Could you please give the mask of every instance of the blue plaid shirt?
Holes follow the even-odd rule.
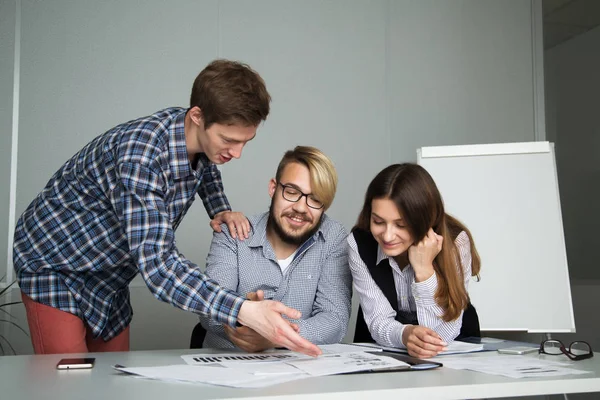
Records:
[[[83,319],[92,330],[94,336],[109,340],[124,330],[130,323],[132,315],[128,285],[139,271],[155,297],[182,309],[209,316],[218,321],[234,327],[243,299],[233,292],[221,288],[201,272],[196,265],[183,257],[176,248],[174,232],[198,193],[210,217],[222,211],[231,209],[224,193],[220,174],[216,166],[203,153],[198,156],[196,168],[192,169],[187,155],[184,128],[185,108],[169,108],[148,116],[119,125],[93,140],[63,165],[20,217],[16,227],[14,245],[14,265],[21,290],[36,301],[73,314]]]

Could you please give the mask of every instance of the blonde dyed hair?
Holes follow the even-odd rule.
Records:
[[[279,182],[285,167],[291,163],[297,163],[308,167],[311,182],[312,194],[315,198],[324,204],[323,210],[326,211],[332,204],[336,193],[338,177],[334,166],[332,162],[325,154],[315,147],[307,146],[296,146],[293,150],[287,151],[284,155],[278,166],[275,180]]]

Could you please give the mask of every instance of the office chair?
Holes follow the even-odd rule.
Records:
[[[201,324],[202,323],[197,323],[192,332],[190,342],[190,349],[198,349],[203,347],[203,342],[205,338],[206,334],[206,330],[204,328]]]

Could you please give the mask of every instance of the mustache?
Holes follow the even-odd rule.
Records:
[[[312,222],[312,219],[308,214],[304,213],[290,212],[284,214],[285,217],[301,219],[301,220],[309,222]]]

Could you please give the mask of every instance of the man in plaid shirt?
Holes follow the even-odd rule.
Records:
[[[139,271],[154,296],[179,308],[204,315],[229,326],[246,325],[279,345],[314,355],[321,353],[318,348],[298,335],[281,314],[296,318],[301,313],[274,301],[248,301],[233,292],[220,287],[180,254],[175,245],[174,232],[198,193],[211,219],[211,226],[218,232],[223,222],[237,239],[248,238],[249,223],[241,213],[232,212],[224,192],[220,174],[216,166],[240,157],[244,145],[254,137],[258,126],[268,116],[270,99],[262,78],[246,64],[219,59],[208,65],[198,76],[193,85],[189,109],[170,108],[121,124],[96,138],[77,153],[58,170],[18,220],[14,243],[14,264],[27,314],[35,354],[107,351],[127,351],[129,347],[129,327],[132,317],[128,286]]]

